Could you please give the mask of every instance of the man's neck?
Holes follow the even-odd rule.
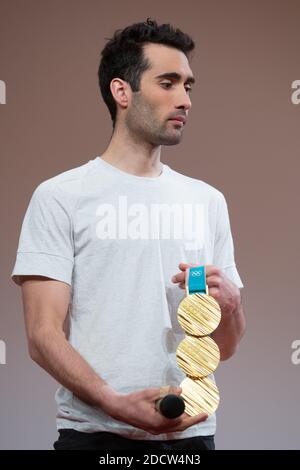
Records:
[[[117,168],[123,171],[137,176],[156,177],[160,175],[162,171],[162,163],[160,162],[161,146],[154,146],[144,141],[140,141],[134,140],[127,134],[118,130],[118,132],[115,130],[107,149],[102,153],[101,158]]]

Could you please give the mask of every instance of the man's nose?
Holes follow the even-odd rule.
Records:
[[[184,110],[189,110],[192,106],[191,100],[189,95],[187,91],[185,89],[184,92],[180,94],[180,96],[178,99],[178,105],[175,107],[177,108],[186,109]]]

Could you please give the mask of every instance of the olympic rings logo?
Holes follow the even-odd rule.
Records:
[[[202,271],[193,271],[189,273],[191,274],[190,275],[193,277],[200,277],[202,275]]]

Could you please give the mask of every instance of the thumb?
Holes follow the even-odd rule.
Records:
[[[178,396],[181,395],[182,391],[182,388],[180,387],[171,386],[170,385],[169,390],[167,394],[173,394]]]

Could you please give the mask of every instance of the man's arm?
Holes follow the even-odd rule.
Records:
[[[220,360],[228,360],[234,353],[245,331],[245,327],[246,323],[242,305],[240,291],[238,287],[224,275],[220,269],[214,266],[206,265],[206,282],[209,290],[209,294],[219,303],[222,315],[220,323],[215,331],[210,335],[217,344],[220,350]],[[180,288],[185,289],[186,269],[193,266],[198,266],[193,264],[180,263],[179,267],[182,272],[173,276],[172,281],[179,284]]]
[[[186,428],[205,420],[207,416],[204,412],[194,417],[190,417],[184,413],[178,419],[167,419],[155,410],[155,402],[160,396],[160,388],[150,388],[128,394],[121,394],[117,392],[98,375],[85,360],[72,346],[68,341],[64,332],[64,326],[68,311],[70,296],[70,286],[66,283],[39,276],[24,277],[22,285],[22,293],[29,352],[32,359],[60,383],[72,392],[83,401],[93,406],[102,408],[106,413],[115,419],[125,422],[154,434],[182,431]],[[182,392],[180,388],[173,388],[170,392],[178,395]]]
[[[94,406],[105,408],[109,398],[112,402],[115,392],[105,381],[101,379],[89,365],[71,345],[65,337],[64,326],[68,310],[70,295],[70,286],[65,283],[37,276],[25,280],[22,284],[22,294],[29,353],[31,358],[60,383],[70,390],[82,400]]]
[[[244,334],[246,325],[245,317],[242,304],[237,299],[237,306],[230,311],[225,308],[225,310],[221,308],[222,315],[220,324],[217,328],[211,335],[211,336],[217,344],[220,350],[220,359],[223,361],[228,359],[234,354],[241,339]]]

